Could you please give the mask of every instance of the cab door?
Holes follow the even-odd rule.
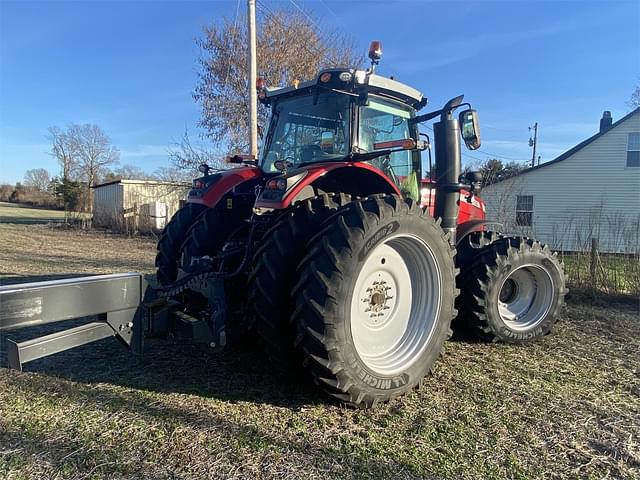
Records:
[[[359,107],[357,150],[362,153],[399,147],[404,139],[416,138],[415,127],[408,122],[414,112],[411,107],[369,95],[368,105]],[[370,163],[378,168],[396,184],[405,197],[419,202],[420,156],[419,151],[398,151],[386,156],[374,159]]]

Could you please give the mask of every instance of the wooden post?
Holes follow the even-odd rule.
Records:
[[[596,291],[597,288],[597,271],[598,249],[598,239],[593,237],[592,237],[591,241],[590,264],[590,270],[591,288]]]
[[[250,117],[249,115],[250,136],[249,140],[250,154],[257,158],[258,153],[257,112],[257,93],[256,84],[257,76],[256,43],[256,21],[255,16],[256,0],[248,0],[248,34],[249,38],[248,59],[248,67],[249,73],[248,77],[249,95],[249,107]]]

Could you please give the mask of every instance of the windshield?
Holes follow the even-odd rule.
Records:
[[[349,96],[332,93],[321,93],[314,99],[314,95],[310,95],[281,100],[274,105],[272,115],[271,123],[262,158],[262,169],[267,172],[277,172],[274,163],[279,160],[285,160],[295,167],[306,163],[327,161],[345,157],[348,153],[350,125],[350,100]]]

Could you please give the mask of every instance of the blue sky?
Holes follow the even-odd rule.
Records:
[[[461,92],[480,112],[484,151],[506,159],[530,159],[527,126],[539,122],[539,153],[546,162],[597,131],[602,110],[611,110],[615,122],[629,110],[625,102],[640,79],[640,1],[495,1],[397,2],[309,0],[263,1],[270,9],[300,7],[315,14],[319,24],[351,32],[363,52],[372,38],[383,41],[384,55],[378,71],[421,89],[434,108]],[[148,171],[167,165],[167,144],[179,138],[186,127],[195,137],[199,110],[191,96],[195,84],[197,49],[194,42],[204,24],[235,16],[238,1],[109,1],[41,2],[0,0],[0,182],[19,182],[28,168],[44,167],[57,175],[58,167],[48,153],[47,128],[70,123],[98,123],[121,151],[121,164],[134,164]],[[485,153],[473,152],[466,160],[487,158]],[[246,0],[239,0],[242,11]]]

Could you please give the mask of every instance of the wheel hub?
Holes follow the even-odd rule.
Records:
[[[549,312],[554,299],[553,284],[551,278],[547,272],[538,265],[530,264],[517,267],[503,282],[498,293],[498,311],[504,323],[513,330],[522,331],[531,330],[544,320]]]
[[[394,312],[395,300],[397,289],[396,281],[390,273],[383,269],[379,269],[372,272],[367,279],[362,288],[360,294],[362,319],[368,328],[376,329],[382,327],[391,317]]]
[[[377,246],[369,255],[363,265],[356,281],[351,302],[351,333],[357,353],[368,368],[380,374],[392,375],[405,370],[416,359],[426,346],[436,324],[436,319],[439,313],[441,289],[438,266],[430,250],[421,239],[407,235],[398,235]]]

